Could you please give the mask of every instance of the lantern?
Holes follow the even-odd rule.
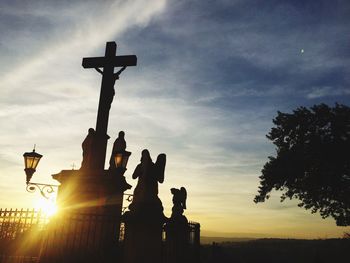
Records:
[[[32,152],[27,152],[23,154],[25,165],[26,181],[27,185],[29,183],[33,175],[36,170],[36,168],[42,156],[42,155],[35,152],[35,150],[34,148]]]
[[[115,162],[116,168],[121,168],[126,170],[127,163],[130,155],[131,155],[131,152],[125,151],[123,152],[118,152],[116,153],[114,159],[115,157]]]

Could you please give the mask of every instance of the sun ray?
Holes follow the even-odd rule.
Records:
[[[36,209],[40,210],[49,217],[50,217],[56,214],[58,210],[56,203],[52,200],[49,200],[41,198],[36,201],[34,206],[35,206]]]

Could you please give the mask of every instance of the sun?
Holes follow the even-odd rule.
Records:
[[[53,200],[42,199],[38,199],[35,204],[35,208],[42,211],[45,214],[50,217],[57,213],[57,206]]]

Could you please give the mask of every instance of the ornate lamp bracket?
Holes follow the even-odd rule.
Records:
[[[50,199],[50,196],[56,193],[59,185],[44,184],[40,183],[34,183],[30,182],[28,183],[27,184],[26,191],[32,193],[36,192],[38,189],[40,192],[40,193],[44,198],[49,199]]]
[[[133,194],[128,194],[124,193],[124,197],[125,201],[128,201],[126,202],[131,203],[133,199]],[[123,207],[122,208],[122,214],[124,214],[124,213],[128,207],[129,206],[125,206]]]

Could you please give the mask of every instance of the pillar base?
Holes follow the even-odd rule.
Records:
[[[146,213],[135,213],[129,211],[124,214],[123,219],[125,227],[124,252],[123,261],[125,263],[145,263],[143,262],[162,263],[162,241],[163,225],[165,221],[165,217],[161,211],[161,213],[153,214],[145,212]]]

